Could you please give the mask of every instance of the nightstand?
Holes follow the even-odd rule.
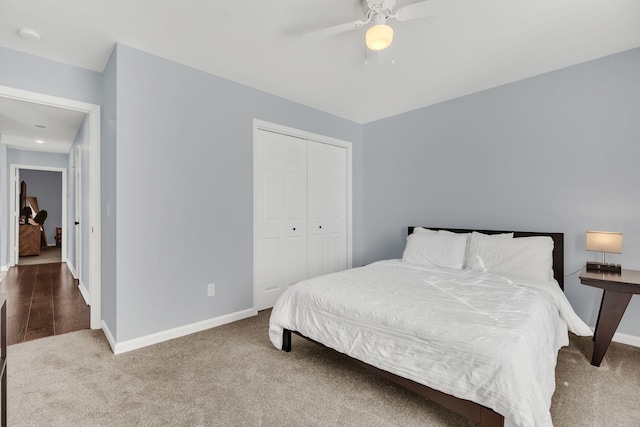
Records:
[[[582,284],[599,288],[604,290],[594,334],[594,349],[591,364],[595,366],[600,366],[602,360],[631,298],[635,294],[640,294],[640,271],[624,270],[620,273],[593,272],[587,271],[585,266],[580,275],[580,280]]]

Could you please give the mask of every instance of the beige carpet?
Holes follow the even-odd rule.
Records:
[[[61,262],[61,248],[53,246],[42,247],[40,255],[27,256],[23,256],[19,257],[18,265],[31,265],[51,263],[57,263]]]
[[[8,397],[9,425],[14,426],[465,426],[473,425],[450,412],[367,372],[333,352],[319,347],[294,336],[293,351],[287,354],[272,347],[267,336],[269,310],[255,317],[114,357],[101,331],[80,331],[10,346],[8,357]],[[553,399],[552,412],[555,426],[640,426],[640,349],[613,343],[600,368],[592,367],[588,362],[592,346],[590,339],[572,337],[572,344],[560,352],[557,374],[558,387]]]

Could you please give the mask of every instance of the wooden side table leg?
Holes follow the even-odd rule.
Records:
[[[604,298],[604,291],[603,289],[603,293],[597,319],[595,327],[594,332],[592,339],[592,341],[595,341],[595,338],[597,334],[598,328],[598,324],[599,326],[602,311],[602,307]]]
[[[629,293],[622,293],[609,290],[605,290],[603,294],[598,322],[595,335],[594,349],[591,362],[592,366],[600,366],[602,360],[607,350],[613,336],[617,328],[629,302],[633,294]]]

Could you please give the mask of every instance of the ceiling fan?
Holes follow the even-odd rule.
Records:
[[[362,0],[362,8],[366,17],[365,20],[356,20],[304,34],[303,37],[326,37],[357,29],[369,23],[374,23],[367,31],[365,36],[366,46],[370,49],[376,51],[383,50],[390,46],[393,40],[393,30],[386,22],[391,18],[402,21],[429,17],[435,15],[435,8],[430,6],[438,1],[436,0],[426,0],[411,4],[403,7],[394,12],[393,10],[396,5],[396,0]]]

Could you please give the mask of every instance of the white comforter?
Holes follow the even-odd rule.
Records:
[[[382,369],[452,395],[482,404],[503,415],[507,426],[553,426],[549,410],[555,386],[555,366],[559,348],[568,344],[568,330],[580,335],[591,335],[591,331],[574,312],[556,282],[540,282],[465,270],[458,271],[418,266],[396,259],[304,281],[290,287],[278,300],[271,314],[269,336],[276,349],[281,348],[283,328],[297,331],[338,351]]]

